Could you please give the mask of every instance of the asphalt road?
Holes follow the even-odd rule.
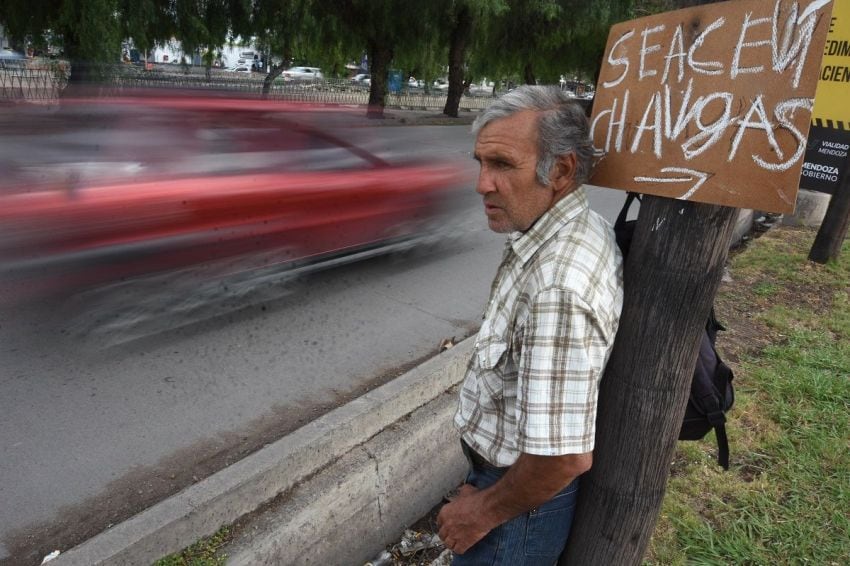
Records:
[[[69,305],[47,303],[0,313],[0,564],[39,563],[42,551],[65,549],[298,427],[316,416],[389,379],[435,353],[442,338],[464,338],[476,330],[504,238],[488,231],[478,195],[472,190],[477,166],[471,158],[472,135],[461,125],[352,129],[363,145],[390,157],[408,154],[466,161],[471,178],[458,192],[446,223],[452,235],[436,246],[408,254],[377,258],[312,274],[286,286],[286,294],[262,298],[210,319],[162,325],[142,338],[106,347],[96,340],[82,338],[73,332]],[[612,220],[624,197],[616,191],[591,190],[592,206]]]

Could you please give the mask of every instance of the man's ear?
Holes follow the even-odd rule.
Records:
[[[576,180],[577,160],[575,152],[571,152],[558,157],[552,170],[551,177],[552,187],[556,194],[566,194],[572,191],[576,185]]]

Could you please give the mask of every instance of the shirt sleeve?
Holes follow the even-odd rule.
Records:
[[[592,452],[594,444],[599,381],[607,358],[608,344],[597,323],[591,308],[579,297],[570,291],[562,289],[548,289],[540,292],[533,298],[522,339],[522,349],[518,365],[517,406],[518,449],[522,452],[539,455],[559,455]]]

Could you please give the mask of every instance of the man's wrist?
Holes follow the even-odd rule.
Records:
[[[513,518],[518,514],[515,509],[510,509],[506,508],[504,498],[501,490],[506,487],[503,485],[504,477],[499,482],[488,488],[475,494],[480,498],[478,505],[481,521],[488,532]]]

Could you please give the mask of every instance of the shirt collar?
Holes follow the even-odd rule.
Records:
[[[533,225],[525,232],[514,231],[508,237],[508,243],[523,264],[527,262],[542,245],[553,236],[564,226],[583,211],[589,207],[585,190],[583,186],[579,187],[557,202],[553,206],[537,219]]]

